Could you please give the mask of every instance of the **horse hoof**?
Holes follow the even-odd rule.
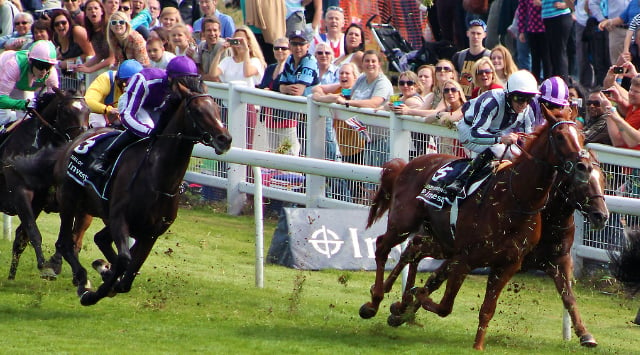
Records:
[[[375,316],[377,312],[376,308],[371,307],[369,303],[365,303],[367,304],[362,305],[359,312],[360,317],[364,319],[369,319]]]
[[[597,343],[594,337],[590,334],[586,334],[580,337],[580,344],[583,346],[587,347],[592,348],[597,346]]]
[[[88,291],[86,291],[80,295],[80,301],[81,305],[85,306],[94,305],[97,303],[97,297],[95,297],[95,293],[87,290]]]
[[[405,321],[404,317],[395,315],[389,315],[389,317],[387,319],[387,324],[390,326],[394,327],[398,327],[405,323]]]
[[[57,275],[52,267],[44,267],[41,271],[40,277],[43,279],[47,280],[52,281],[57,279]]]
[[[399,316],[402,315],[403,311],[402,303],[400,302],[396,302],[390,305],[390,313],[395,316]]]

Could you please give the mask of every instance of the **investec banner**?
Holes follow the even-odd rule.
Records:
[[[365,229],[368,214],[368,210],[285,208],[274,234],[267,258],[268,262],[306,270],[332,269],[353,270],[375,270],[375,246],[376,238],[386,230],[386,215],[382,218],[369,229]],[[392,269],[400,257],[401,246],[397,246],[392,250],[385,268]],[[441,263],[432,259],[424,259],[420,265],[420,271],[432,271]]]

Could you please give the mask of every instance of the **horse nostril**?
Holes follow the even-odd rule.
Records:
[[[580,162],[576,164],[576,170],[580,171],[581,172],[586,172],[588,168],[587,164]]]

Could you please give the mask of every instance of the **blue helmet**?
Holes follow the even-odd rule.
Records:
[[[197,76],[199,75],[197,67],[195,62],[190,58],[186,56],[175,56],[167,65],[166,70],[167,74],[170,78],[184,76]]]
[[[137,73],[141,71],[143,67],[139,62],[133,59],[129,59],[122,62],[119,67],[116,75],[118,79],[123,80],[127,80]]]

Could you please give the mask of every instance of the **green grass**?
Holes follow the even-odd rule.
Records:
[[[182,209],[177,220],[168,233],[161,237],[129,293],[106,299],[91,307],[81,307],[72,285],[69,267],[65,264],[57,282],[38,279],[32,248],[25,252],[15,281],[7,281],[11,244],[0,240],[0,352],[16,354],[48,353],[83,354],[179,354],[194,353],[217,354],[471,354],[479,308],[484,292],[485,277],[475,275],[468,278],[462,288],[452,314],[444,319],[421,309],[414,324],[393,329],[386,325],[389,303],[400,298],[397,289],[383,303],[378,316],[370,320],[362,320],[358,314],[359,307],[368,299],[373,276],[372,272],[328,271],[310,272],[269,265],[265,269],[265,288],[255,288],[254,267],[254,229],[251,217],[231,217],[200,206],[194,210]],[[574,336],[570,342],[561,340],[561,303],[549,278],[519,274],[502,294],[496,314],[488,330],[486,352],[490,354],[564,354],[568,353],[619,354],[637,353],[640,348],[640,328],[630,323],[640,303],[617,294],[607,295],[586,284],[578,283],[577,290],[580,309],[587,326],[599,342],[597,349],[583,349]],[[44,215],[40,222],[50,254],[58,224],[57,215]],[[89,233],[80,260],[89,268],[91,261],[100,256]],[[267,245],[275,226],[272,221],[266,224]],[[97,284],[97,274],[89,269],[90,278]]]

